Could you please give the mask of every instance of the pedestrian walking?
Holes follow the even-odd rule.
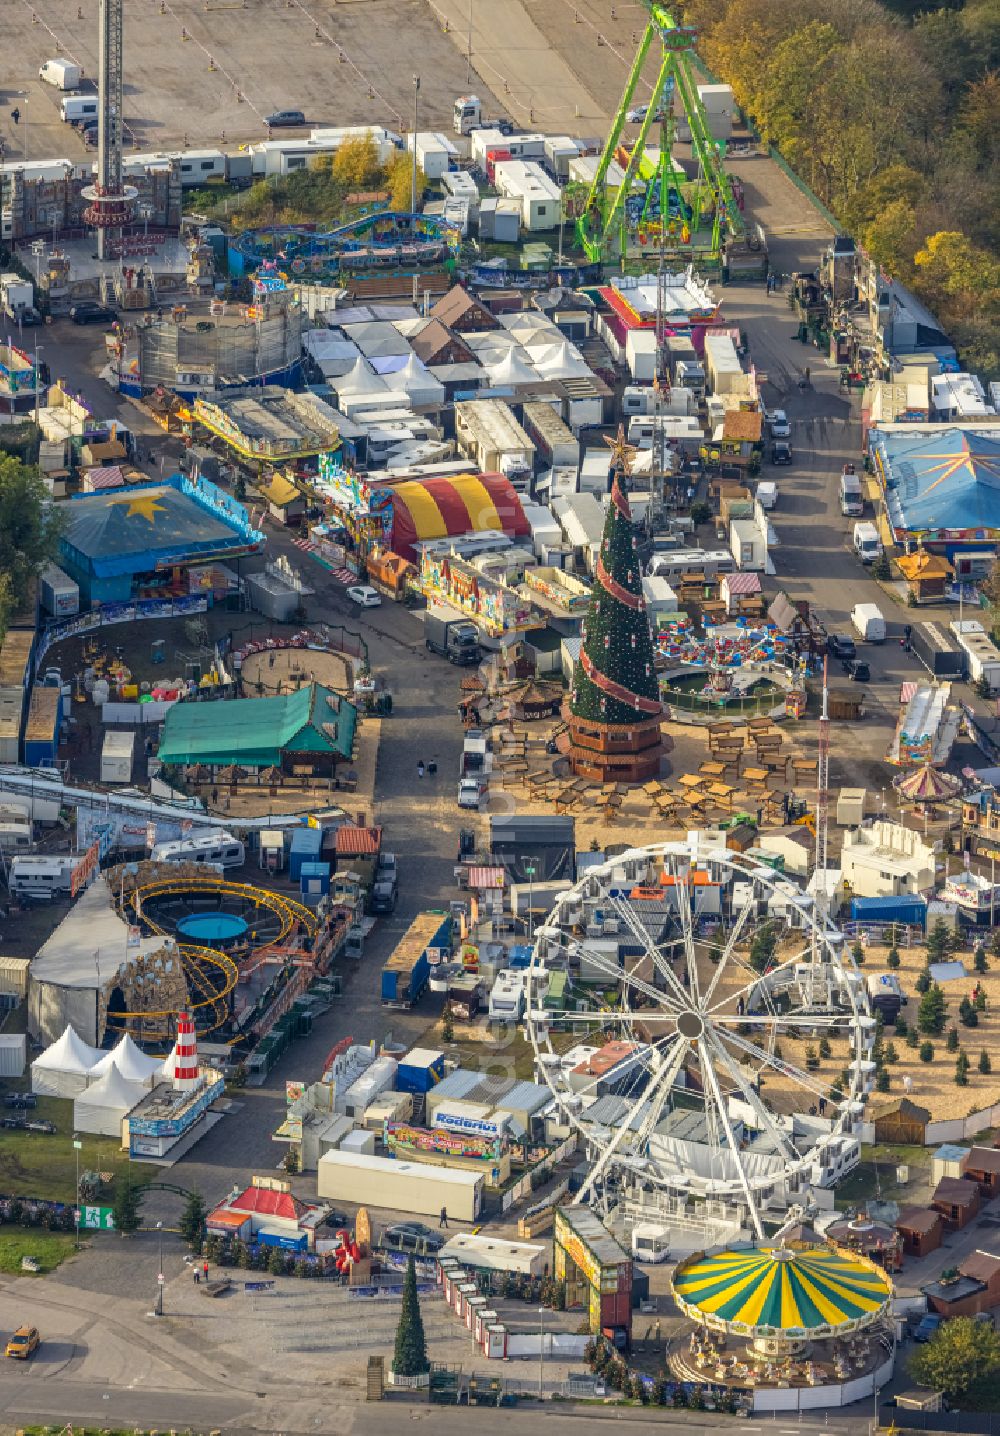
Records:
[[[211,799],[213,806],[217,805],[218,801],[218,790],[216,786],[213,786],[211,793]]]
[[[418,764],[417,769],[418,779],[423,779],[425,771],[425,766],[422,760]]]
[[[204,1279],[207,1283],[209,1275],[209,1263],[207,1259],[203,1263],[202,1270]]]
[[[436,776],[437,770],[437,761],[432,759],[428,762],[427,769],[428,775],[432,777]]]
[[[194,1284],[200,1284],[201,1276],[200,1269],[196,1265],[193,1272]]]
[[[443,1206],[440,1211],[439,1226],[441,1228],[448,1229],[448,1216],[446,1207]]]

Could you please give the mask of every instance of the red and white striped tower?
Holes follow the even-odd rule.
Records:
[[[173,1085],[176,1090],[191,1090],[198,1084],[198,1069],[197,1046],[194,1023],[189,1013],[183,1010],[178,1017],[176,1041],[173,1054]]]

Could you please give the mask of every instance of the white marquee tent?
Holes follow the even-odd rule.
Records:
[[[90,1070],[104,1054],[98,1049],[92,1048],[81,1039],[71,1025],[67,1025],[61,1036],[31,1063],[32,1091],[37,1094],[71,1098],[86,1089]]]
[[[147,1088],[142,1082],[127,1081],[113,1061],[98,1081],[77,1096],[74,1102],[74,1126],[77,1131],[121,1138],[122,1119],[147,1096]]]
[[[124,1079],[129,1082],[138,1082],[147,1087],[151,1087],[155,1077],[162,1071],[162,1058],[147,1057],[127,1033],[122,1037],[114,1049],[104,1054],[98,1062],[91,1068],[89,1076],[92,1084],[100,1080],[115,1064]]]

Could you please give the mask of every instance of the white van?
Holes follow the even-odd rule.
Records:
[[[73,123],[92,118],[96,119],[98,115],[99,102],[97,96],[83,95],[70,95],[63,99],[60,106],[60,111],[63,122]]]
[[[151,853],[151,862],[185,862],[203,865],[217,865],[224,868],[241,866],[245,859],[244,844],[225,830],[212,830],[189,838],[161,843],[154,846]]]
[[[869,564],[878,560],[882,554],[882,547],[876,526],[869,521],[855,523],[853,529],[853,545],[856,555],[861,559],[862,563]]]
[[[772,510],[776,507],[778,499],[778,489],[775,482],[769,480],[758,482],[755,497],[761,508],[766,511]]]
[[[48,899],[71,891],[72,874],[78,859],[71,856],[19,856],[12,858],[9,868],[8,885],[11,894],[32,898]]]
[[[862,603],[855,606],[851,614],[852,624],[862,640],[874,643],[881,643],[885,641],[886,635],[886,625],[885,620],[877,605],[870,603]]]

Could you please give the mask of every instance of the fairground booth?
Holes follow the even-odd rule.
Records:
[[[554,1227],[554,1278],[565,1282],[567,1310],[579,1306],[587,1308],[591,1335],[603,1334],[620,1349],[628,1349],[631,1341],[633,1265],[631,1258],[593,1212],[584,1207],[562,1207],[556,1209]]]
[[[66,526],[60,542],[60,566],[78,583],[84,604],[93,605],[143,598],[165,598],[209,591],[215,587],[214,567],[260,549],[265,536],[253,527],[246,508],[207,480],[191,481],[178,474],[159,482],[78,496],[65,505]]]

